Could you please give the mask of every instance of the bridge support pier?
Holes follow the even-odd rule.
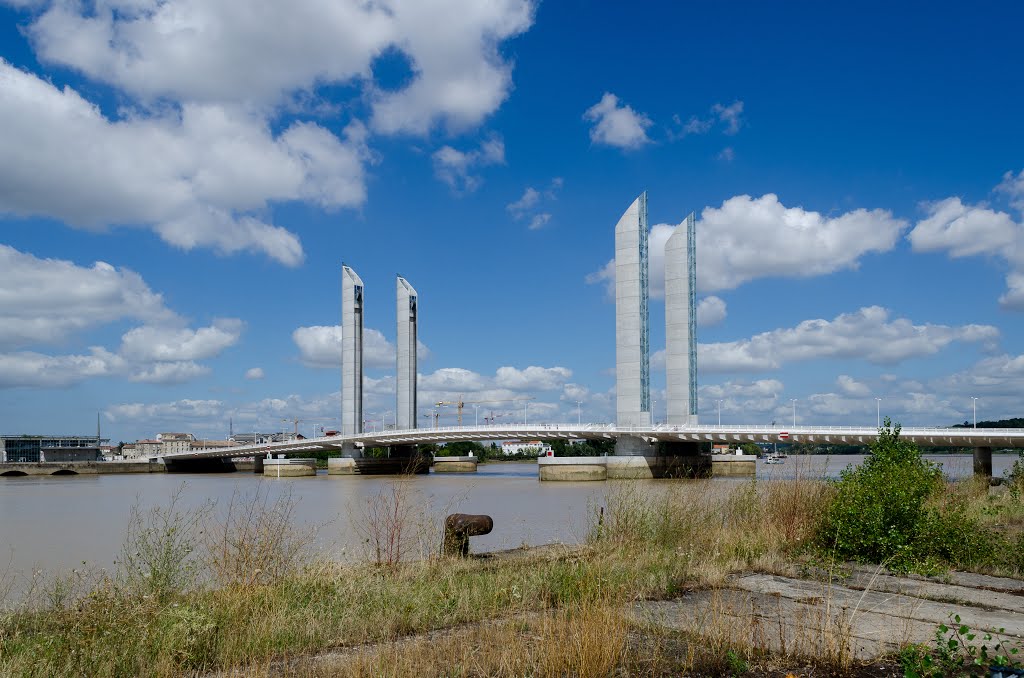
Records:
[[[254,456],[254,461],[253,470],[254,474],[264,474],[264,468],[265,456],[258,454]]]
[[[389,447],[389,456],[393,458],[409,458],[417,455],[417,445],[394,445]]]
[[[687,478],[707,478],[712,476],[714,465],[709,455],[700,453],[700,442],[663,442],[658,444],[658,454],[663,469],[664,477]]]
[[[654,454],[654,449],[652,445],[642,438],[634,436],[618,436],[615,441],[615,456],[650,456]]]
[[[992,478],[992,447],[983,446],[981,447],[975,447],[973,453],[973,465],[974,475],[988,478]]]
[[[164,462],[167,473],[226,473],[233,472],[237,470],[230,458],[200,458],[178,459],[165,459]]]
[[[421,453],[416,445],[397,445],[389,447],[389,455],[391,459],[401,460],[400,473],[425,474],[429,472],[431,461],[430,455]]]

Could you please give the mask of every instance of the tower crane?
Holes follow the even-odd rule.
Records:
[[[439,407],[453,405],[457,407],[458,424],[461,428],[462,424],[462,415],[464,405],[469,404],[498,403],[503,402],[510,402],[535,400],[533,396],[505,399],[490,399],[471,401],[463,401],[461,394],[456,401],[438,401],[435,406]]]
[[[280,421],[294,424],[294,434],[297,438],[299,434],[299,429],[298,427],[299,423],[305,423],[319,421],[331,421],[331,419],[321,418],[323,417],[309,418],[301,419],[297,417],[290,418],[285,418]],[[315,429],[314,431],[314,438],[315,436]]]
[[[502,417],[507,415],[505,413],[501,413],[495,414],[492,409],[489,417],[485,415],[484,420],[485,424],[494,424],[498,418]]]

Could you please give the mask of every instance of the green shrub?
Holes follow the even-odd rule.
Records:
[[[899,438],[900,428],[887,418],[864,463],[858,467],[849,466],[840,474],[834,499],[825,512],[816,537],[818,546],[840,559],[883,564],[895,570],[934,570],[945,566],[970,564],[987,560],[994,547],[993,537],[969,518],[961,504],[935,501],[945,485],[940,467],[923,459],[916,445]]]

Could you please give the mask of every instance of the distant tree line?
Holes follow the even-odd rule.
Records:
[[[977,428],[1024,428],[1024,418],[1013,418],[995,421],[978,421]],[[974,424],[964,420],[963,424],[955,424],[952,428],[972,428]]]

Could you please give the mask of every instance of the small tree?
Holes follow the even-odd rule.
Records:
[[[900,439],[900,425],[894,426],[887,417],[876,441],[871,444],[869,454],[860,467],[849,466],[840,473],[836,495],[825,514],[818,536],[819,543],[840,558],[875,563],[887,563],[898,569],[909,569],[921,556],[918,542],[928,518],[927,498],[942,485],[941,469],[936,465],[922,459],[915,444]]]

